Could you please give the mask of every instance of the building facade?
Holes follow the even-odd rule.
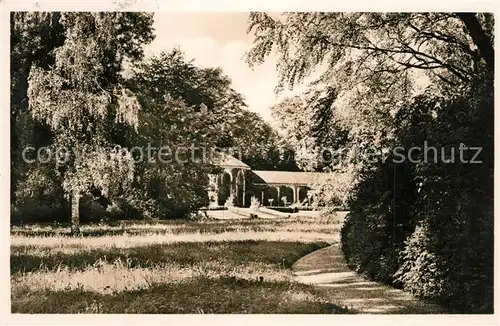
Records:
[[[263,206],[285,206],[294,205],[307,206],[311,203],[308,194],[311,185],[324,173],[314,172],[268,171],[262,170],[252,170],[251,167],[232,156],[227,155],[217,163],[220,173],[210,175],[210,185],[209,194],[210,206],[214,207],[228,205],[228,204],[241,207],[249,207],[251,197],[256,197]]]

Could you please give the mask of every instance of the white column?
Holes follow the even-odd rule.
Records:
[[[294,202],[298,204],[300,204],[300,188],[301,188],[300,186],[296,186],[295,188],[294,186],[294,198],[295,196]]]
[[[230,196],[232,195],[234,199],[236,196],[236,183],[237,177],[235,178],[233,174],[233,170],[231,169],[229,169],[230,181],[231,179],[230,188]]]
[[[242,190],[243,196],[242,200],[243,206],[243,207],[247,207],[245,205],[245,198],[246,192],[245,194],[246,190],[245,192],[246,185],[244,171],[243,173],[243,192]]]

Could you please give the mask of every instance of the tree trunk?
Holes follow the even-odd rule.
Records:
[[[493,75],[494,69],[494,49],[492,44],[489,38],[486,34],[477,18],[475,13],[457,13],[456,15],[460,18],[466,27],[474,43],[478,48],[481,55],[485,61],[488,67],[488,69]]]
[[[71,196],[71,235],[75,235],[79,234],[80,230],[80,216],[79,209],[80,195],[76,192],[74,192]]]

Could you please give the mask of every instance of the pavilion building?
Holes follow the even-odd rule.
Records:
[[[267,171],[263,170],[252,170],[250,166],[244,163],[233,156],[228,155],[224,155],[222,159],[216,164],[219,168],[220,173],[210,175],[211,184],[209,194],[210,206],[224,206],[228,200],[232,200],[234,206],[248,207],[252,196],[256,197],[263,206],[287,206],[291,204],[300,205],[310,205],[308,194],[311,185],[315,183],[324,173],[318,172]]]

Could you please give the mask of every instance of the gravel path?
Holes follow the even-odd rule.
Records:
[[[298,260],[292,267],[298,281],[307,284],[312,284],[333,304],[346,306],[358,313],[367,314],[431,314],[442,313],[439,306],[426,303],[413,297],[407,292],[382,284],[368,280],[348,268],[338,245],[332,245],[309,254]]]

